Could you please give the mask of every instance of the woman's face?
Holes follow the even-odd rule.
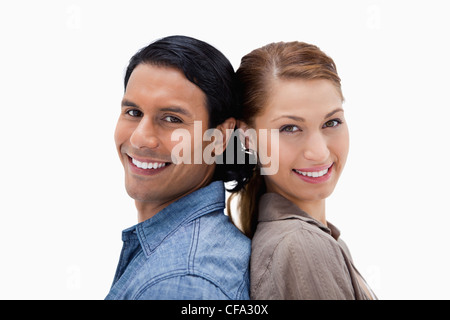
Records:
[[[276,174],[264,176],[268,192],[278,193],[301,207],[307,202],[323,200],[331,194],[334,189],[346,162],[349,146],[349,137],[347,125],[344,116],[341,97],[331,81],[325,80],[275,80],[271,89],[269,98],[262,113],[253,120],[254,128],[258,132],[262,129],[275,129],[279,131],[279,143],[269,141],[267,146],[268,154],[272,154],[272,148],[279,148],[278,170]]]

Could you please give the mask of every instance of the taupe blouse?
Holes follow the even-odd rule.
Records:
[[[376,298],[353,264],[350,253],[345,243],[339,238],[340,234],[339,230],[327,221],[328,227],[314,219],[291,202],[278,194],[268,192],[261,197],[259,205],[259,213],[257,229],[252,241],[251,270],[251,299],[352,299],[363,300]]]

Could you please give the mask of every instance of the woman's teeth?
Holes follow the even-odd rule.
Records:
[[[327,174],[327,173],[329,169],[321,170],[323,171],[313,172],[304,172],[294,169],[297,173],[304,175],[302,176],[314,177],[314,178],[323,176],[323,175]]]
[[[133,159],[132,158],[132,163],[138,167],[138,168],[147,169],[156,169],[164,167],[167,164],[165,163],[158,163],[160,162],[151,163],[141,162],[137,160]]]

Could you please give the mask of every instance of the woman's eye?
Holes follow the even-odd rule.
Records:
[[[342,121],[338,119],[333,119],[335,120],[330,120],[326,122],[323,126],[323,128],[335,127],[341,124],[342,122]]]
[[[301,131],[300,130],[297,126],[293,125],[285,125],[287,126],[283,126],[280,130],[282,132],[292,133],[297,131]]]
[[[126,114],[132,117],[140,117],[142,116],[142,112],[136,109],[131,109],[127,111],[126,110]]]
[[[167,116],[163,118],[164,121],[172,123],[182,123],[182,122],[179,118],[172,116]]]

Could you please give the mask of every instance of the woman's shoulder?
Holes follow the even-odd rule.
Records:
[[[291,219],[289,220],[268,222],[263,225],[259,225],[252,242],[251,274],[252,284],[252,297],[257,298],[277,297],[281,299],[288,297],[297,299],[301,297],[311,298],[324,297],[337,297],[344,289],[347,298],[351,297],[351,281],[346,267],[346,263],[339,244],[333,237],[321,229],[302,220]],[[327,296],[327,294],[322,292],[316,293],[321,290],[328,287],[332,292],[336,291],[336,295]]]
[[[265,222],[259,222],[256,229],[255,233],[252,239],[252,250],[254,250],[254,247],[262,245],[264,247],[275,247],[287,237],[289,238],[292,237],[292,234],[303,230],[303,226],[302,222],[296,220],[290,219],[288,220],[281,220]]]
[[[315,225],[300,219],[288,219],[266,222],[260,222],[257,227],[255,234],[252,240],[252,251],[259,255],[268,255],[272,255],[276,252],[279,254],[285,252],[297,252],[301,251],[303,255],[316,254],[321,251],[324,255],[331,253],[338,253],[340,250],[340,245],[332,236]]]

